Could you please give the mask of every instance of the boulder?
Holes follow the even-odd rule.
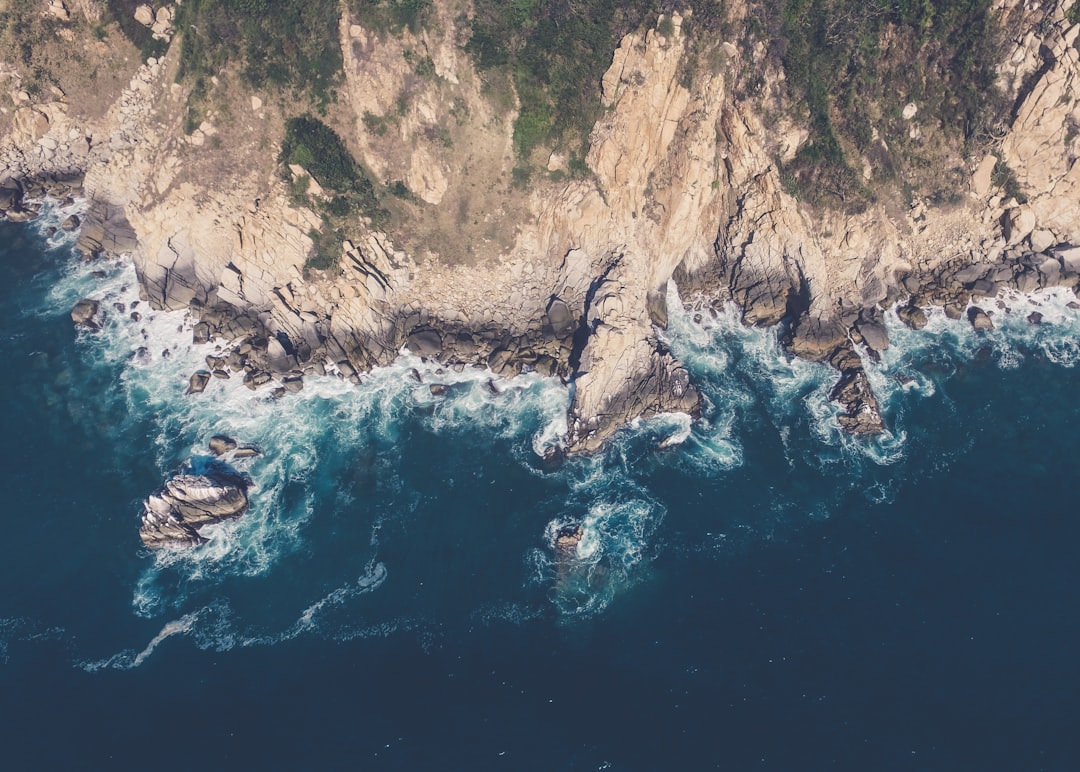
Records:
[[[268,340],[266,350],[270,369],[274,372],[279,374],[288,372],[298,366],[295,358],[278,337],[273,337]]]
[[[94,319],[98,312],[100,305],[99,301],[90,299],[83,299],[78,301],[71,311],[71,318],[75,324],[87,327],[96,330],[101,327]]]
[[[970,288],[972,296],[988,297],[992,297],[996,295],[998,290],[997,283],[989,278],[983,278],[973,282]]]
[[[1080,274],[1080,246],[1069,246],[1060,246],[1052,251],[1060,262],[1065,272],[1071,274]]]
[[[135,10],[133,16],[136,21],[146,27],[151,27],[155,20],[155,15],[151,6],[144,4],[138,6]]]
[[[438,356],[442,350],[442,339],[437,331],[430,329],[424,329],[422,330],[415,330],[408,336],[407,345],[410,351],[415,354],[424,358],[433,358]]]
[[[1034,229],[1037,221],[1034,212],[1028,207],[1014,207],[1006,212],[1002,220],[1003,231],[1009,246],[1017,244],[1030,234]]]
[[[980,331],[986,331],[994,329],[993,322],[987,313],[979,307],[973,306],[968,311],[968,319],[974,329]]]
[[[80,224],[80,219],[77,215],[71,214],[61,224],[61,229],[65,231],[72,231],[78,228]]]
[[[872,436],[881,434],[886,430],[877,399],[873,392],[863,367],[859,364],[850,366],[841,372],[841,377],[830,393],[830,399],[840,404],[844,411],[837,418],[842,431],[858,436]]]
[[[578,325],[576,320],[566,303],[558,298],[553,298],[549,303],[546,312],[547,320],[551,327],[556,338],[563,339],[572,336]]]
[[[192,374],[189,380],[189,385],[185,393],[189,395],[203,392],[211,377],[211,372],[204,370],[199,370]]]
[[[802,317],[786,347],[797,356],[811,361],[820,362],[828,360],[838,349],[849,346],[846,330],[838,320],[830,319],[807,315]]]
[[[928,322],[925,312],[918,306],[913,303],[910,303],[904,306],[898,307],[896,312],[898,317],[905,325],[914,330],[921,330],[925,328]]]
[[[1044,252],[1054,245],[1057,240],[1051,231],[1043,229],[1037,229],[1032,231],[1029,237],[1029,241],[1032,251],[1039,253]]]
[[[17,181],[11,180],[4,180],[0,185],[0,213],[19,208],[22,198],[22,190]]]
[[[247,481],[232,473],[219,472],[202,475],[181,474],[170,479],[157,491],[146,499],[139,534],[144,545],[151,548],[171,547],[176,548],[197,546],[207,540],[197,532],[202,526],[240,517],[248,509]]]
[[[214,435],[209,442],[209,449],[216,457],[237,449],[237,442],[233,439],[225,435]]]
[[[304,384],[302,376],[296,375],[291,375],[282,379],[282,385],[289,393],[297,393],[303,390]]]
[[[26,207],[9,210],[5,212],[8,221],[15,223],[23,223],[31,221],[37,218],[39,211],[33,207]]]
[[[1028,315],[1027,320],[1030,324],[1034,325],[1038,325],[1042,324],[1043,320],[1043,316],[1040,312],[1034,311]]]
[[[874,351],[880,352],[889,349],[889,344],[888,333],[883,325],[875,321],[861,321],[857,323],[856,328],[863,339],[867,347]]]

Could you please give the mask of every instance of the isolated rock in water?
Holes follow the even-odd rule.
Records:
[[[190,377],[188,389],[186,391],[187,394],[195,394],[203,392],[211,377],[212,377],[210,372],[203,370],[199,370]]]
[[[80,218],[76,215],[69,215],[61,224],[61,229],[65,231],[72,231],[79,227],[80,223]]]
[[[224,454],[237,448],[237,442],[233,439],[225,435],[214,435],[209,442],[209,448],[216,457]]]
[[[224,473],[213,473],[204,475],[179,475],[167,481],[163,487],[146,499],[139,536],[145,545],[152,548],[197,546],[207,540],[197,532],[200,527],[241,516],[248,508],[247,481],[238,476]]]
[[[95,330],[101,327],[94,319],[99,309],[100,304],[99,301],[90,299],[83,299],[78,301],[71,311],[71,318],[77,325],[81,325]]]
[[[968,318],[974,329],[981,331],[988,331],[994,329],[994,325],[988,314],[981,308],[973,306],[968,311]]]
[[[561,527],[556,535],[555,544],[556,557],[560,560],[572,559],[576,554],[577,547],[583,536],[583,528],[578,523]]]
[[[840,379],[830,393],[830,399],[840,404],[845,410],[838,418],[839,425],[845,432],[859,436],[872,436],[884,433],[885,425],[880,412],[880,407],[867,378],[864,368],[860,365],[843,370]]]
[[[261,451],[257,447],[251,446],[243,446],[236,449],[233,454],[233,458],[238,459],[255,457],[256,456],[261,455]]]
[[[1040,312],[1034,311],[1028,315],[1027,320],[1030,324],[1034,325],[1038,325],[1042,324],[1043,320],[1043,316]]]

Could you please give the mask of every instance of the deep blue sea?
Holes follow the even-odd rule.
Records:
[[[3,555],[0,570],[0,761],[3,770],[74,769],[1074,770],[1080,768],[1080,366],[1080,319],[1065,307],[1069,294],[1008,298],[988,335],[932,312],[928,329],[912,333],[887,312],[894,345],[870,372],[893,432],[872,443],[842,436],[827,396],[836,375],[826,367],[787,359],[773,331],[743,329],[730,309],[696,323],[674,295],[669,344],[690,366],[709,403],[702,422],[665,416],[627,428],[601,456],[545,467],[537,453],[561,433],[569,394],[559,382],[528,375],[488,389],[484,373],[442,374],[409,355],[359,385],[308,378],[304,391],[276,401],[231,379],[185,397],[187,377],[216,345],[191,346],[191,319],[140,305],[129,263],[80,264],[65,236],[46,241],[42,228],[65,214],[54,210],[41,224],[0,226]],[[209,543],[193,551],[151,554],[138,541],[140,502],[171,474],[207,455],[206,443],[221,432],[264,451],[241,468],[254,479],[251,510],[240,520],[208,529]],[[103,300],[107,322],[98,333],[74,330],[68,311],[84,295]],[[551,539],[567,523],[584,525],[575,566],[557,567]],[[438,398],[409,374],[412,367],[452,388]],[[1036,306],[1046,324],[1024,321]]]

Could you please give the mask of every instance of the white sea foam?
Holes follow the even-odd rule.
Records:
[[[649,498],[630,481],[618,480],[601,495],[579,511],[573,507],[565,514],[550,521],[543,532],[547,548],[533,550],[528,559],[530,583],[552,587],[552,599],[559,612],[566,618],[587,618],[603,611],[619,593],[623,592],[641,578],[642,564],[648,562],[651,541],[665,514],[665,507]],[[558,556],[555,550],[556,535],[567,526],[581,526],[582,534],[573,556],[566,560]],[[621,494],[612,499],[614,490]]]
[[[295,622],[284,629],[273,633],[244,629],[229,604],[218,600],[166,623],[141,651],[128,649],[103,659],[82,661],[77,665],[90,672],[105,669],[133,669],[143,664],[165,640],[177,636],[190,637],[199,649],[222,651],[255,646],[270,646],[294,639],[304,634],[325,634],[322,624],[323,618],[333,609],[345,607],[351,601],[378,589],[387,578],[387,569],[382,563],[372,563],[358,579],[333,590],[301,611]],[[339,638],[343,635],[359,636],[373,634],[371,625],[333,630],[327,637]]]
[[[292,625],[259,631],[240,620],[227,599],[207,604],[164,625],[143,649],[123,652],[85,667],[137,667],[170,637],[187,637],[203,648],[270,645],[310,633],[342,641],[405,630],[429,630],[430,621],[405,614],[391,620],[358,622],[349,612],[386,581],[387,568],[379,559],[379,532],[389,517],[405,517],[418,505],[416,495],[403,490],[395,468],[398,440],[407,419],[437,434],[476,433],[515,441],[519,462],[536,475],[534,457],[562,440],[570,391],[557,380],[530,374],[507,380],[473,367],[459,373],[404,352],[392,366],[373,370],[358,387],[334,377],[306,377],[304,391],[274,401],[267,390],[253,393],[237,379],[212,379],[202,395],[184,396],[188,378],[220,345],[191,343],[193,319],[184,312],[158,312],[139,302],[140,322],[129,317],[138,298],[137,279],[128,260],[72,264],[40,312],[54,314],[88,295],[101,300],[106,316],[101,334],[79,333],[91,356],[116,369],[130,416],[150,416],[156,463],[163,479],[191,457],[204,454],[208,437],[222,432],[262,448],[262,455],[237,464],[253,479],[250,511],[242,518],[205,529],[210,542],[197,550],[153,553],[135,587],[132,607],[140,617],[174,616],[196,599],[227,592],[232,579],[266,577],[288,556],[307,549],[311,521],[350,508],[356,494],[345,485],[330,495],[325,487],[327,469],[365,451],[375,455],[381,485],[398,511],[381,512],[370,521],[370,539],[359,559],[366,572],[302,608]],[[793,358],[782,350],[775,330],[746,328],[734,307],[703,312],[700,323],[682,305],[672,283],[666,341],[691,370],[706,399],[705,419],[693,423],[685,416],[665,415],[638,422],[617,436],[607,452],[588,459],[572,459],[556,474],[569,491],[562,515],[547,524],[548,548],[529,552],[530,581],[552,588],[553,605],[568,618],[588,617],[605,609],[616,595],[642,578],[665,509],[636,482],[644,465],[674,463],[703,475],[720,476],[744,463],[740,433],[750,425],[743,415],[761,404],[791,457],[806,450],[792,432],[808,434],[817,442],[816,463],[824,466],[866,459],[877,465],[895,464],[904,457],[903,401],[935,395],[935,382],[912,365],[941,344],[969,358],[988,345],[1001,367],[1015,366],[1027,349],[1068,367],[1080,360],[1075,313],[1066,308],[1069,292],[1011,299],[1012,314],[995,313],[998,330],[981,335],[933,310],[926,332],[911,332],[889,311],[885,320],[894,346],[866,370],[893,431],[875,440],[855,439],[838,430],[838,407],[827,398],[837,374],[830,367]],[[551,546],[557,529],[573,521],[584,528],[574,567],[557,567]],[[539,611],[511,602],[474,611],[476,621],[530,619]],[[868,487],[871,500],[889,500],[895,489],[885,482]],[[1027,325],[1026,314],[1037,308],[1044,316],[1044,326]],[[432,394],[430,384],[448,386],[446,393]]]

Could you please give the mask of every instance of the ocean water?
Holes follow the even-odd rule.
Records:
[[[443,373],[407,354],[355,387],[326,377],[281,400],[216,378],[202,395],[184,396],[187,377],[216,345],[191,346],[191,319],[139,305],[133,269],[123,261],[80,264],[65,234],[46,240],[43,228],[66,214],[55,209],[36,226],[0,225],[0,313],[3,319],[3,557],[0,573],[0,758],[6,769],[248,768],[303,769],[1076,769],[1080,762],[1079,475],[1080,318],[1066,307],[1070,293],[1005,298],[988,335],[934,313],[926,331],[911,332],[886,314],[894,345],[870,371],[892,433],[871,442],[843,436],[827,397],[835,373],[783,355],[774,331],[743,329],[733,312],[684,311],[674,289],[668,342],[690,367],[708,402],[701,422],[667,415],[626,428],[602,455],[546,467],[539,454],[561,434],[569,395],[562,383],[530,375],[488,386],[488,372]],[[140,501],[172,473],[205,460],[209,437],[221,432],[263,450],[240,468],[255,482],[244,518],[208,529],[209,543],[190,552],[151,554],[138,541]],[[84,295],[100,299],[107,315],[101,332],[76,331],[67,312]],[[558,566],[552,546],[557,529],[572,522],[585,529],[574,565]],[[428,381],[449,384],[446,396],[431,396]],[[1036,307],[1046,324],[1025,322]]]

